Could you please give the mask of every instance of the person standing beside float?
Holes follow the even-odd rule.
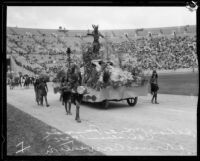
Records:
[[[153,96],[151,102],[152,104],[155,98],[155,104],[159,104],[157,101],[157,91],[159,90],[158,81],[158,75],[156,71],[157,70],[153,70],[153,72],[150,80],[151,88],[151,93]]]

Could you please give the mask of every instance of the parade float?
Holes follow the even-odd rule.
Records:
[[[99,37],[105,38],[98,30],[98,26],[92,25],[94,29],[92,33],[86,34],[89,36],[93,36],[94,40],[92,44],[82,43],[81,47],[82,52],[83,66],[81,69],[82,79],[82,87],[85,87],[80,89],[80,93],[84,91],[83,102],[92,102],[92,103],[96,102],[101,103],[104,108],[108,108],[110,101],[118,101],[127,100],[128,105],[132,106],[136,105],[139,96],[146,96],[148,92],[148,80],[144,76],[135,74],[129,71],[123,69],[111,59],[105,58],[105,53],[99,52],[102,45],[99,41]],[[54,87],[54,92],[56,92],[60,89]],[[70,57],[68,54],[68,60]]]

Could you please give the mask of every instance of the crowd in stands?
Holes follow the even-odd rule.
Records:
[[[137,65],[140,66],[143,70],[151,69],[154,67],[158,68],[156,69],[161,69],[168,70],[173,69],[186,68],[197,67],[196,54],[196,38],[194,35],[193,37],[187,36],[180,36],[176,37],[160,37],[144,38],[123,42],[120,44],[113,44],[113,45],[116,49],[117,52],[125,53],[129,52],[130,55],[132,55],[137,58]]]
[[[182,34],[181,36],[177,35],[149,36],[149,35],[141,37],[128,37],[128,35],[123,36],[125,40],[117,43],[113,40],[110,44],[112,49],[112,52],[117,55],[122,54],[128,54],[130,59],[133,58],[137,60],[136,66],[144,70],[156,68],[162,70],[168,70],[172,69],[175,70],[181,68],[192,68],[197,67],[196,54],[196,38],[195,34],[187,35]],[[67,44],[63,43],[66,40],[59,38],[52,34],[47,36],[43,34],[33,36],[31,33],[23,35],[19,35],[13,34],[7,34],[7,52],[11,53],[17,53],[19,56],[15,58],[16,64],[38,75],[43,69],[48,73],[55,74],[66,66],[66,48]],[[49,55],[63,55],[63,58],[53,63],[53,60],[46,60],[42,63],[38,62],[41,60],[31,58],[33,57],[30,56],[35,54],[43,54],[44,57],[49,57]],[[76,63],[81,63],[80,57],[74,56],[73,60],[78,62]],[[79,54],[77,50],[73,49],[73,55]],[[80,42],[74,42],[76,48]],[[126,62],[124,66],[129,65]],[[74,41],[77,39],[72,39]]]
[[[9,34],[7,36],[7,50],[11,51],[15,53],[22,52],[20,53],[30,54],[35,53],[45,54],[49,53],[47,54],[53,55],[54,53],[58,54],[64,54],[64,45],[62,44],[63,42],[59,39],[58,39],[51,35],[42,35],[44,34],[39,35],[35,35],[27,34],[23,35],[17,34],[19,35],[13,34],[15,35]]]
[[[14,59],[16,64],[21,67],[25,68],[25,69],[34,73],[35,74],[39,74],[40,71],[35,68],[30,67],[32,66],[26,65],[25,65],[20,61],[16,59]]]

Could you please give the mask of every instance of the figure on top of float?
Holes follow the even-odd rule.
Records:
[[[93,29],[92,33],[87,33],[87,35],[89,35],[93,36],[94,39],[93,44],[93,53],[99,53],[100,48],[99,37],[105,38],[104,37],[98,30],[98,25],[92,25],[92,26],[94,30]]]

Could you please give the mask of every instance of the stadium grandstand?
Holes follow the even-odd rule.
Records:
[[[101,33],[106,37],[100,40],[102,46],[101,53],[107,53],[107,55],[113,55],[120,57],[128,56],[129,59],[122,59],[122,64],[124,67],[128,64],[133,64],[133,61],[136,66],[144,70],[152,69],[155,67],[159,70],[171,70],[197,68],[196,47],[196,26],[192,25],[188,26],[157,28],[147,28],[123,30],[102,30]],[[22,72],[31,74],[38,74],[42,71],[54,76],[59,70],[66,67],[67,61],[66,48],[70,47],[72,51],[72,59],[77,63],[82,63],[81,56],[82,58],[82,44],[91,44],[93,40],[92,37],[88,37],[86,36],[89,31],[80,30],[40,29],[36,29],[12,27],[7,27],[7,58],[10,63],[10,69],[16,72],[22,71]]]

